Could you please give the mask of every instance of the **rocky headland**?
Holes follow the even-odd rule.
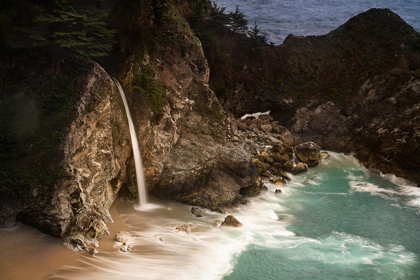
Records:
[[[0,227],[9,227],[20,221],[31,225],[51,235],[63,238],[65,245],[74,250],[87,250],[94,253],[100,238],[108,232],[106,223],[113,220],[108,211],[118,194],[132,199],[137,197],[134,162],[126,117],[119,95],[111,77],[116,77],[125,89],[137,131],[148,189],[155,196],[221,212],[226,212],[264,190],[263,178],[282,185],[288,181],[287,172],[297,174],[317,165],[322,159],[321,148],[353,153],[369,167],[420,182],[417,170],[419,166],[420,61],[419,34],[389,10],[371,10],[352,19],[341,27],[324,36],[303,38],[290,35],[282,46],[269,46],[241,34],[234,33],[218,21],[217,14],[207,1],[138,2],[122,1],[111,8],[109,26],[115,34],[115,43],[109,55],[93,62],[91,57],[77,58],[55,53],[56,49],[33,47],[28,50],[14,45],[9,33],[2,38],[1,45],[4,50],[0,57],[0,153]],[[271,110],[270,115],[240,119],[243,114]],[[178,230],[191,231],[188,225]]]

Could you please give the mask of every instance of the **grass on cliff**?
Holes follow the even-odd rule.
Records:
[[[156,115],[161,114],[163,110],[165,103],[164,92],[165,90],[163,86],[159,81],[154,78],[154,73],[153,69],[149,66],[144,66],[140,71],[133,76],[132,84],[132,88],[134,92],[136,92],[142,96],[146,101],[146,102],[150,104],[152,112]]]

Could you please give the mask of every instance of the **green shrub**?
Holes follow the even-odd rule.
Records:
[[[145,98],[148,103],[150,103],[152,110],[154,114],[158,114],[162,113],[165,104],[163,95],[164,93],[164,88],[161,83],[154,78],[154,73],[153,69],[149,66],[145,66],[138,74],[134,75],[132,83],[132,87],[133,91],[137,92]]]

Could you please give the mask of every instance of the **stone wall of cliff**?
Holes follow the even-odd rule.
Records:
[[[420,59],[420,34],[389,9],[371,9],[351,19],[337,29],[323,36],[298,37],[289,35],[282,46],[261,46],[257,54],[253,56],[247,56],[248,48],[240,43],[246,40],[239,35],[233,37],[227,28],[214,34],[220,41],[229,42],[224,53],[228,58],[223,66],[217,61],[209,64],[213,74],[216,69],[216,75],[210,78],[210,84],[221,90],[217,92],[225,109],[238,116],[248,113],[271,111],[271,115],[294,134],[296,144],[307,141],[316,141],[322,148],[340,152],[353,153],[367,166],[383,172],[390,173],[420,182],[417,170],[420,166],[418,160],[418,124],[419,114],[418,107]],[[223,76],[221,65],[230,72],[229,78]],[[212,54],[218,50],[211,46],[207,53]]]
[[[124,25],[121,20],[111,22],[118,31],[116,45],[109,57],[101,62],[106,70],[97,63],[86,60],[80,61],[58,60],[47,53],[35,54],[46,60],[24,66],[26,60],[16,55],[11,59],[2,56],[2,76],[9,84],[2,88],[1,110],[3,118],[1,124],[1,139],[8,147],[10,159],[7,166],[2,164],[0,208],[0,222],[2,227],[8,227],[19,221],[32,225],[44,232],[63,238],[65,245],[76,251],[98,245],[98,241],[107,231],[106,223],[113,220],[108,211],[122,187],[128,189],[132,199],[137,197],[132,149],[124,110],[110,73],[121,81],[126,93],[139,138],[148,190],[157,196],[220,211],[225,211],[246,201],[245,194],[258,194],[262,186],[258,181],[255,166],[240,140],[231,130],[232,124],[209,85],[209,70],[200,41],[194,34],[185,18],[193,14],[194,5],[183,2],[165,3],[156,7],[145,1],[133,5],[132,9],[126,9],[124,1],[117,4],[114,12],[119,18],[128,13],[133,26]],[[50,83],[42,85],[45,77],[36,78],[36,73],[43,71],[52,78]],[[25,100],[26,110],[18,109],[20,100]],[[61,83],[56,81],[61,77],[65,80]],[[24,152],[16,154],[19,149]]]

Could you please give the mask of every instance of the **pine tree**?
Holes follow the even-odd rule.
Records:
[[[258,26],[256,22],[254,22],[254,26],[247,32],[248,37],[257,42],[261,42],[265,44],[269,44],[268,43],[267,35],[262,33],[261,34],[261,30]]]
[[[247,26],[248,22],[245,18],[244,14],[239,9],[237,5],[235,12],[231,12],[230,11],[229,16],[231,20],[230,25],[230,29],[234,32],[240,33],[244,33],[246,32],[248,28]]]
[[[3,9],[0,13],[0,24],[6,32],[2,32],[0,41],[11,50],[27,49],[36,48],[50,51],[61,56],[68,56],[74,58],[92,58],[106,56],[112,48],[114,35],[115,31],[108,28],[107,19],[108,14],[105,10],[98,9],[97,1],[90,0],[86,0],[76,6],[78,1],[58,0],[30,1],[20,0],[5,0],[0,6]]]
[[[47,12],[35,18],[36,22],[48,24],[52,32],[46,35],[47,41],[42,37],[36,41],[41,45],[48,44],[51,48],[60,50],[73,55],[77,58],[93,57],[102,57],[107,55],[112,48],[113,38],[115,31],[107,28],[106,18],[107,13],[94,7],[90,7],[83,9],[77,9],[70,4],[67,0],[55,0],[56,7],[53,11]],[[40,36],[35,32],[31,34],[32,38],[36,39]]]

